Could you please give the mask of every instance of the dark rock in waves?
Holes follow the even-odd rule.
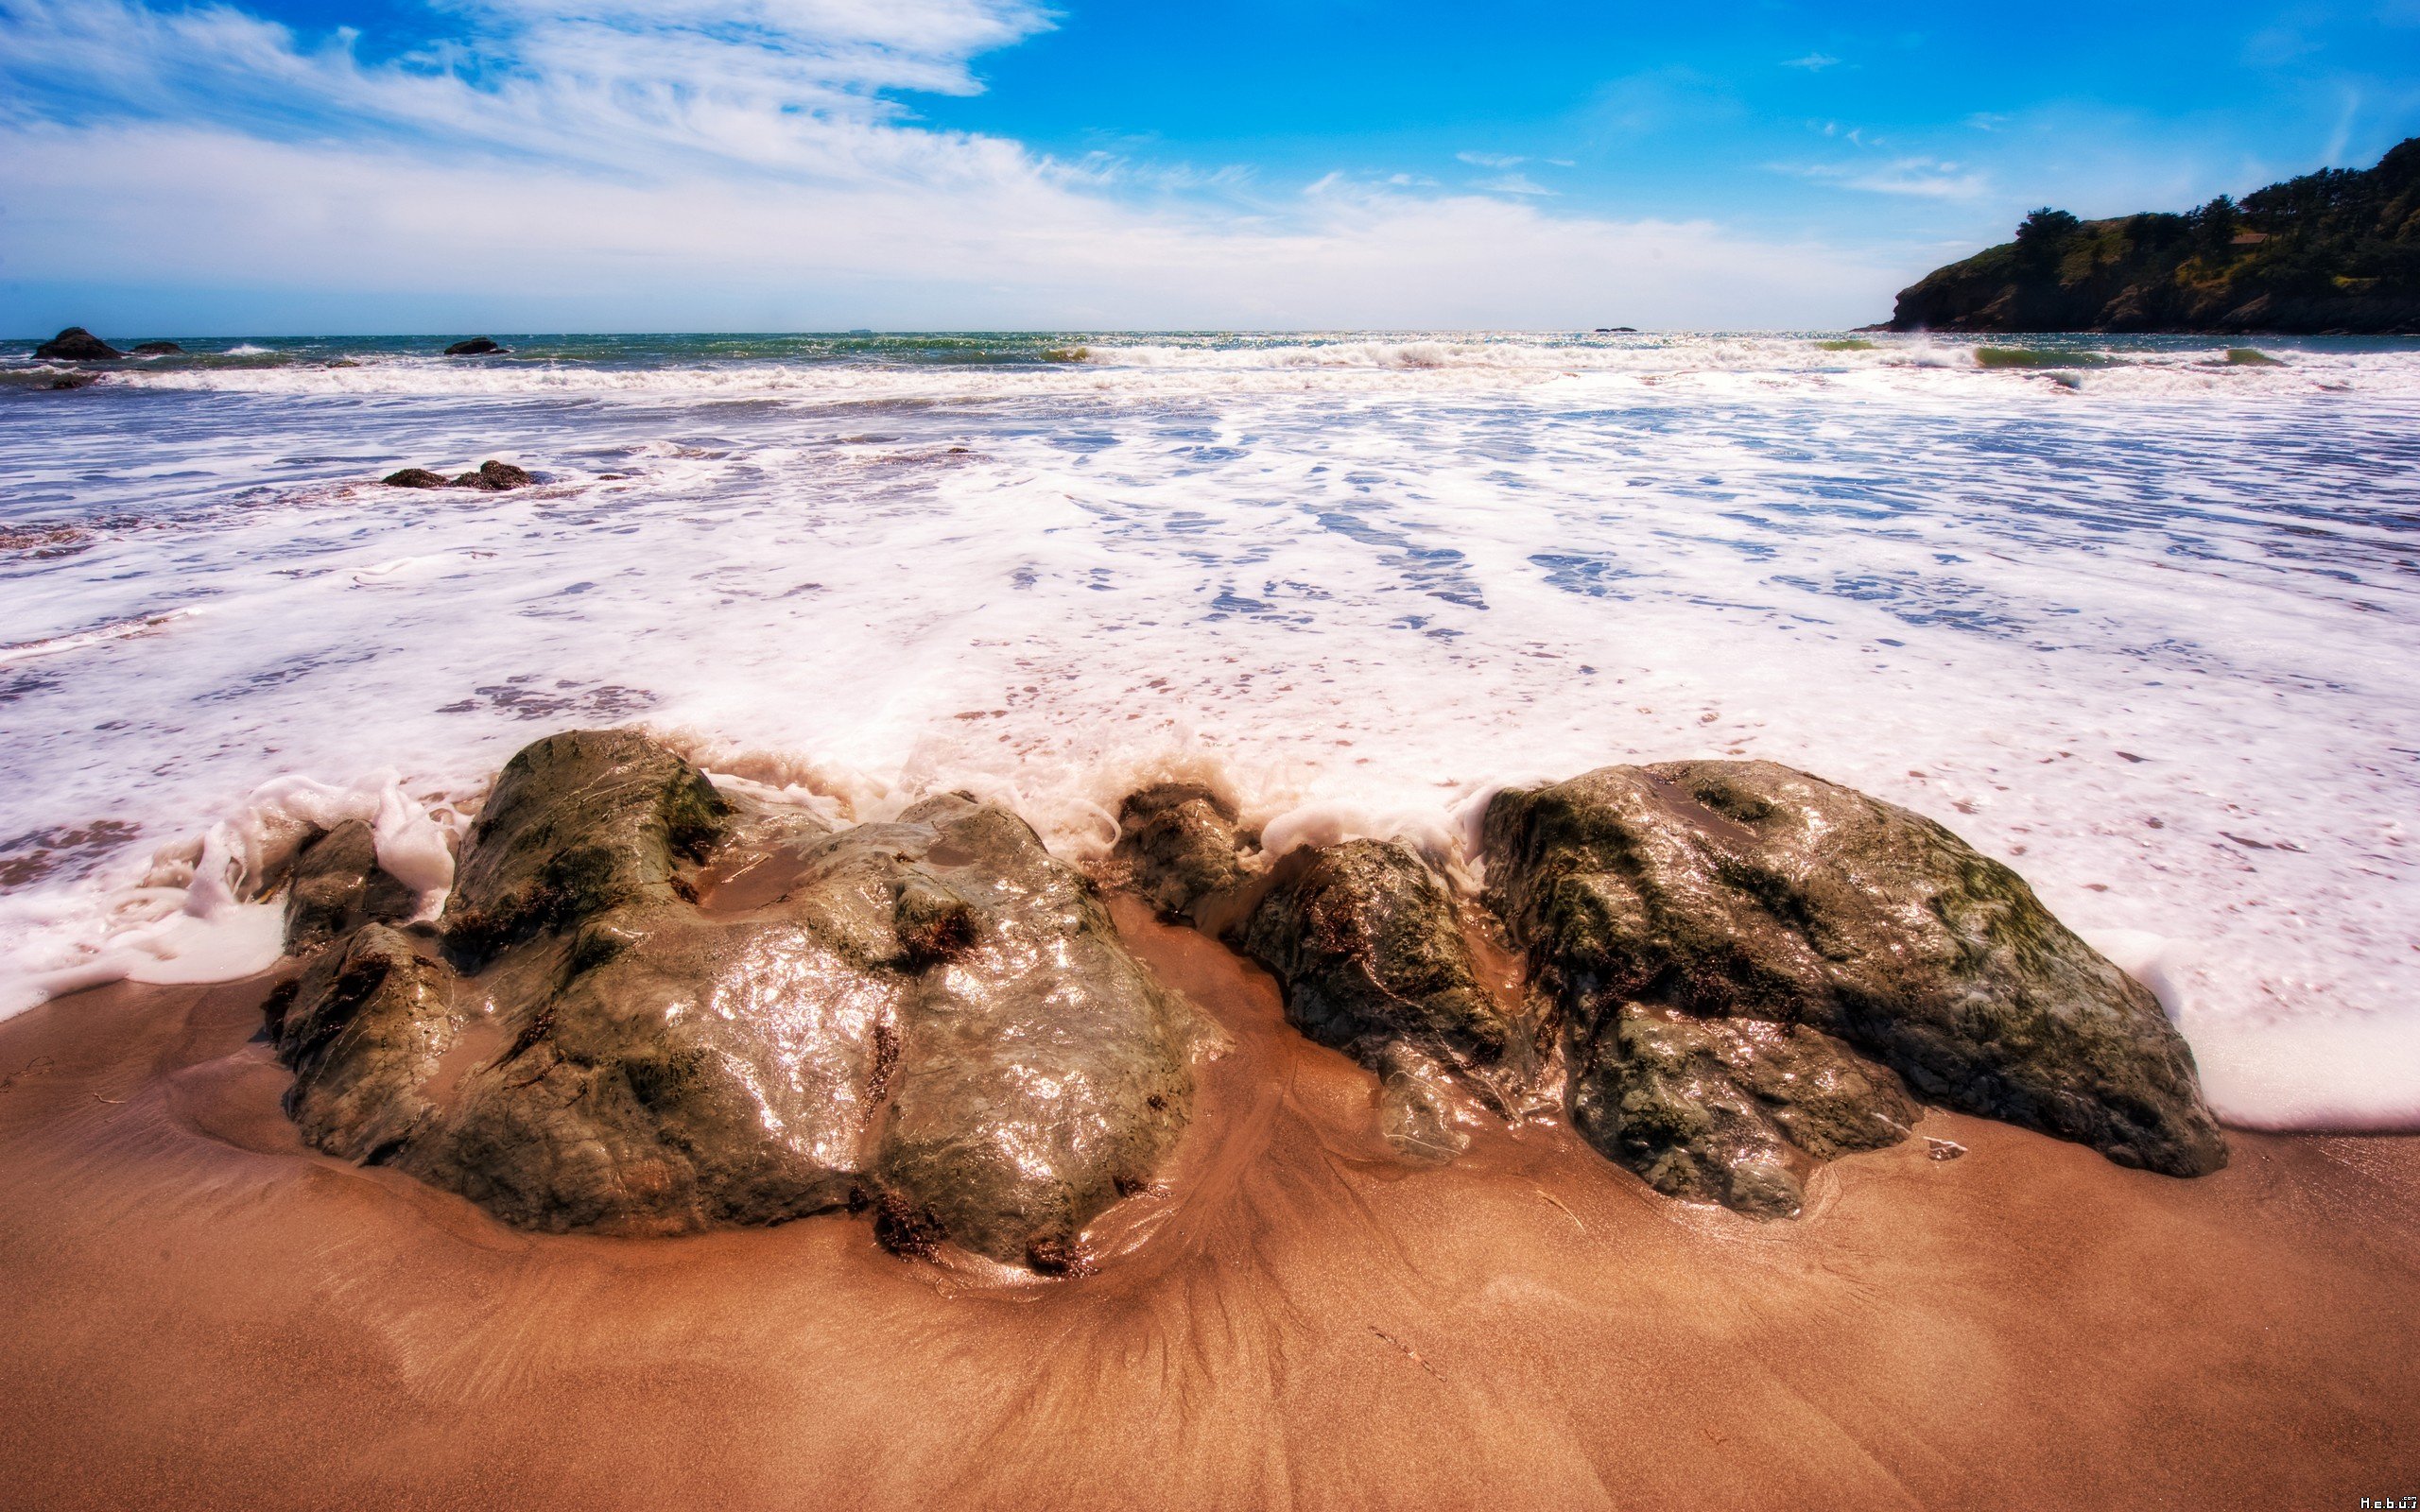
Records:
[[[103,361],[122,358],[126,353],[102,341],[82,327],[68,327],[52,339],[38,346],[33,353],[37,359],[77,361]]]
[[[492,459],[482,463],[476,471],[457,475],[449,486],[491,491],[507,491],[530,486],[534,480],[529,473],[517,466]]]

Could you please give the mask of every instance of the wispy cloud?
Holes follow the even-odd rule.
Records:
[[[1478,187],[1488,192],[1519,196],[1554,197],[1558,192],[1536,182],[1527,175],[1515,172],[1502,175],[1481,182]]]
[[[1462,151],[1456,154],[1459,161],[1472,165],[1497,170],[1511,169],[1528,161],[1525,156],[1478,151]]]
[[[1784,61],[1781,66],[1817,72],[1838,65],[1842,61],[1839,58],[1814,50],[1804,56]]]
[[[1976,198],[1988,191],[1990,181],[1983,174],[1954,162],[1920,157],[1904,157],[1881,163],[1830,163],[1806,164],[1772,163],[1773,170],[1861,192],[1941,199]]]

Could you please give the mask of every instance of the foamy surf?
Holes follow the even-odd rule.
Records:
[[[2420,921],[2406,829],[2420,794],[2420,675],[2410,669],[2419,352],[2409,343],[2266,342],[2276,367],[2229,362],[2220,341],[2051,342],[2040,365],[1984,366],[1974,342],[1885,337],[1055,336],[927,345],[513,341],[510,360],[448,361],[382,344],[289,344],[116,374],[78,394],[10,391],[9,540],[50,542],[0,555],[0,694],[10,713],[0,817],[11,1004],[117,974],[248,971],[274,942],[250,895],[306,803],[372,819],[389,800],[418,807],[438,850],[510,750],[549,729],[645,720],[724,777],[862,818],[951,787],[1011,802],[1069,855],[1105,847],[1122,794],[1159,775],[1213,782],[1281,844],[1404,834],[1468,875],[1470,819],[1489,790],[1615,762],[1735,754],[1780,759],[1932,815],[2025,872],[2054,909],[2153,986],[2197,1047],[2215,1107],[2243,1125],[2394,1127],[2420,1122]],[[406,464],[464,469],[495,455],[551,480],[524,495],[386,490],[370,481]]]

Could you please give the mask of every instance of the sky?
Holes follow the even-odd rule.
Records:
[[[2182,208],[2324,165],[2364,165],[2420,127],[2420,1],[2074,5],[1446,3],[1426,0],[0,0],[0,333],[30,336],[79,322],[112,336],[660,330],[1512,328],[1830,329],[1887,318],[1894,292],[1933,266],[1996,241],[2037,204],[2092,215]]]

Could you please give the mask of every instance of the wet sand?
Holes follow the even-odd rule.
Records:
[[[357,1169],[302,1150],[276,1103],[288,1079],[252,1038],[265,985],[92,990],[0,1025],[0,1501],[29,1506],[1187,1506],[2338,1507],[2420,1489],[2420,1140],[2234,1135],[2234,1166],[2197,1182],[2117,1169],[2084,1148],[1941,1112],[1921,1126],[1970,1153],[1935,1161],[1922,1141],[1825,1167],[1801,1222],[1767,1225],[1660,1198],[1557,1127],[1485,1133],[1450,1167],[1409,1166],[1376,1137],[1372,1074],[1285,1028],[1270,984],[1212,943],[1120,907],[1119,923],[1149,960],[1227,1025],[1235,1048],[1204,1072],[1201,1113],[1167,1185],[1102,1220],[1100,1272],[1063,1282],[893,1259],[850,1216],[676,1241],[527,1236],[390,1171]]]

